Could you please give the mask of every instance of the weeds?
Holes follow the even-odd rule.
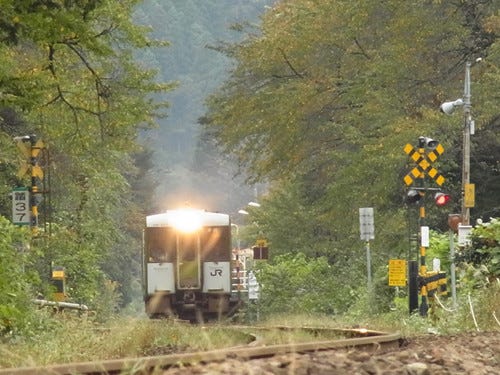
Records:
[[[41,309],[38,313],[38,322],[33,334],[28,337],[12,337],[0,343],[0,368],[19,367],[126,357],[136,357],[176,353],[186,351],[200,351],[247,344],[249,339],[244,331],[228,330],[225,324],[205,326],[187,324],[170,319],[158,320],[149,320],[145,316],[131,317],[115,316],[103,324],[91,317],[85,318],[70,314],[59,314],[53,315]],[[453,308],[450,299],[440,298],[441,307],[438,303],[432,305],[428,317],[421,317],[418,313],[409,315],[406,298],[396,298],[391,311],[384,313],[373,313],[368,304],[362,301],[355,305],[346,313],[341,315],[325,314],[280,314],[266,315],[266,319],[254,322],[259,326],[283,326],[298,327],[303,326],[323,328],[366,328],[389,332],[399,331],[405,337],[431,333],[438,334],[454,334],[463,332],[500,330],[500,326],[496,321],[500,315],[500,282],[490,283],[487,288],[459,292],[457,307]],[[274,336],[270,335],[267,340],[281,342],[308,340],[311,334],[298,332]],[[469,303],[469,292],[472,309]],[[471,317],[474,311],[475,320]]]

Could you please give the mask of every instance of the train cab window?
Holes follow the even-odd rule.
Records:
[[[196,260],[196,256],[198,249],[198,243],[199,243],[198,239],[199,237],[197,233],[192,234],[179,234],[179,243],[178,248],[179,260],[188,261],[192,261]]]
[[[215,261],[230,260],[230,228],[226,227],[205,227],[203,233],[203,240],[202,238],[203,247],[202,251],[204,255],[205,260],[210,261]]]
[[[163,227],[151,227],[146,229],[145,238],[146,253],[149,262],[159,262],[157,263],[173,262],[175,258],[176,240],[175,232],[171,228]]]

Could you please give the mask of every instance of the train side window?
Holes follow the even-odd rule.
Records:
[[[230,227],[208,227],[204,229],[203,236],[203,253],[206,261],[211,261],[230,260]]]
[[[148,260],[151,262],[157,262],[162,263],[175,261],[176,239],[175,233],[172,228],[162,227],[151,227],[146,230],[145,242]]]

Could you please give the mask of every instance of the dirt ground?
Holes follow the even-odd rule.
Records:
[[[442,375],[447,374],[493,375],[500,374],[500,331],[495,331],[448,336],[426,335],[403,341],[401,348],[383,352],[368,353],[354,350],[328,351],[306,354],[294,354],[242,362],[236,359],[229,359],[223,362],[183,368],[174,368],[167,370],[162,374],[238,374],[259,375],[263,374],[294,375],[330,374],[335,375],[379,375],[393,374],[410,375]]]

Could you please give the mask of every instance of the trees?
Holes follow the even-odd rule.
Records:
[[[54,230],[47,242],[37,241],[40,257],[35,263],[43,281],[49,278],[50,262],[67,267],[70,295],[79,302],[91,304],[104,280],[109,277],[111,266],[105,266],[106,262],[120,264],[122,258],[130,259],[130,254],[138,254],[139,242],[130,240],[130,228],[135,220],[141,220],[142,207],[133,203],[129,185],[139,174],[132,156],[142,152],[137,139],[139,132],[155,125],[155,119],[163,113],[166,103],[154,99],[152,95],[168,91],[173,85],[155,82],[155,73],[133,58],[139,49],[151,47],[160,47],[166,44],[148,38],[149,28],[133,24],[132,17],[137,1],[86,0],[82,1],[21,1],[3,0],[0,21],[0,107],[2,114],[0,121],[0,142],[7,152],[2,155],[1,186],[29,185],[28,181],[21,180],[13,181],[12,172],[17,170],[19,156],[12,142],[12,136],[35,134],[47,145],[50,152],[50,161],[45,172],[51,171],[51,184],[43,187],[45,191],[50,192],[52,205],[50,212]],[[127,262],[129,274],[138,274],[133,262]],[[10,217],[8,204],[1,204],[2,214]],[[42,282],[38,287],[42,292],[47,290]]]
[[[271,231],[268,236],[276,238],[294,237],[304,247],[313,238],[327,240],[324,252],[350,268],[359,270],[363,257],[358,252],[358,207],[375,206],[377,235],[375,242],[375,265],[384,265],[389,255],[406,254],[405,212],[403,208],[403,176],[407,173],[403,145],[416,142],[420,135],[431,136],[441,141],[448,153],[441,158],[439,169],[448,178],[447,185],[455,197],[459,197],[461,132],[457,127],[458,119],[445,118],[438,113],[439,104],[454,93],[459,96],[465,61],[487,55],[488,67],[475,70],[474,90],[482,116],[476,119],[478,132],[494,124],[498,115],[495,105],[486,96],[486,92],[497,92],[493,83],[498,81],[498,17],[495,13],[497,1],[468,1],[455,4],[433,1],[423,3],[362,1],[344,2],[333,0],[304,1],[290,0],[278,2],[264,17],[260,34],[250,36],[244,42],[228,47],[227,52],[236,59],[237,65],[230,79],[208,102],[207,127],[227,152],[233,153],[256,181],[268,179],[277,187],[268,198],[281,200],[288,194],[292,207],[303,207],[299,215],[308,222],[301,232],[290,232],[288,227],[271,227],[272,222],[284,222],[290,213],[284,209],[258,221]],[[431,223],[441,223],[440,213],[430,211],[428,217]],[[272,246],[280,253],[293,250],[281,247],[283,242],[275,241]],[[359,254],[348,258],[339,254]],[[499,175],[495,169],[489,169],[492,175]]]
[[[275,264],[262,263],[258,272],[258,280],[261,285],[260,298],[258,302],[259,310],[264,314],[271,314],[278,311],[286,313],[309,312],[320,314],[330,314],[347,310],[351,302],[351,296],[342,288],[336,288],[338,281],[335,277],[335,271],[325,258],[321,257],[312,260],[307,258],[303,253],[277,256]]]

